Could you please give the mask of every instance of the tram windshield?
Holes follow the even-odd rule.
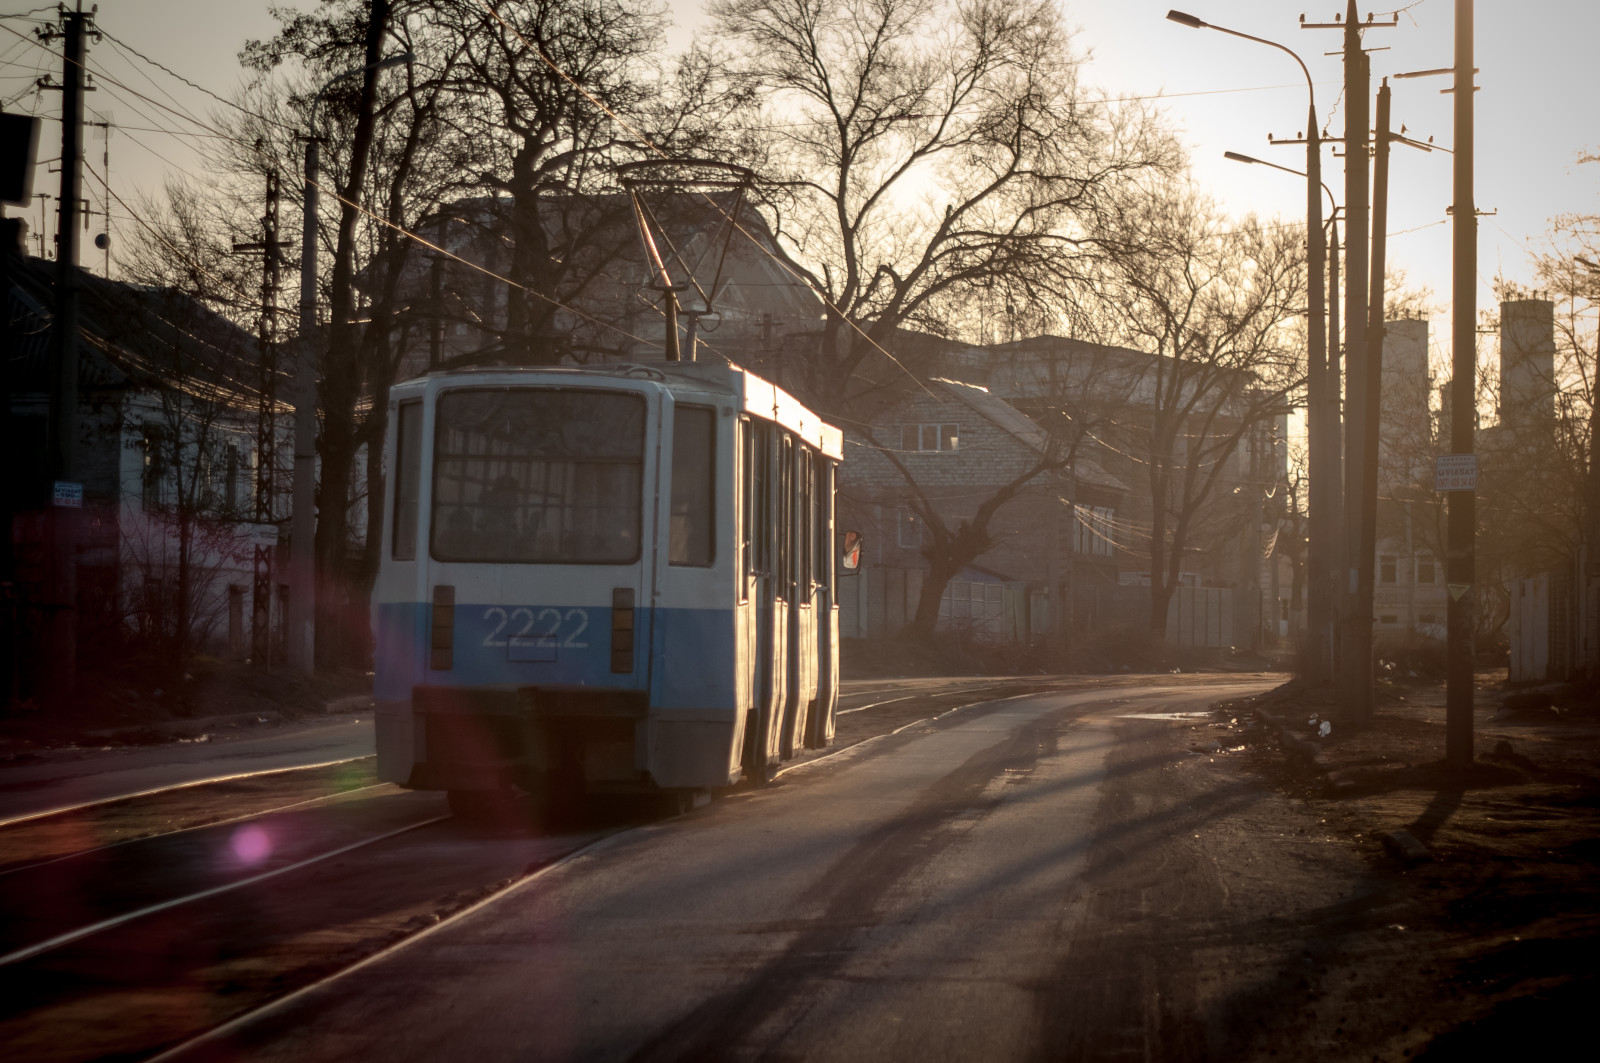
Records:
[[[435,559],[451,561],[529,563],[631,563],[639,557],[645,412],[644,398],[636,394],[582,389],[517,388],[509,389],[457,389],[442,393],[437,407],[430,551]]]

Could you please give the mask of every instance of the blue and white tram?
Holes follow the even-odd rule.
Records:
[[[838,695],[839,643],[833,522],[841,434],[775,386],[737,368],[698,362],[580,368],[499,368],[435,373],[393,387],[386,450],[393,489],[383,531],[383,559],[372,599],[379,778],[413,788],[446,790],[460,807],[505,788],[638,792],[723,787],[747,774],[759,784],[797,750],[831,743]]]

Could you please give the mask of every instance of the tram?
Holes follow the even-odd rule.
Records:
[[[379,778],[411,788],[448,791],[453,808],[466,811],[515,786],[535,793],[684,792],[734,785],[742,774],[763,785],[783,759],[832,741],[839,688],[839,634],[833,512],[842,434],[774,385],[736,367],[688,361],[646,365],[473,369],[433,373],[392,387],[385,455],[391,491],[372,606]]]

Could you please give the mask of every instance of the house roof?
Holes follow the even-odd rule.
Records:
[[[80,387],[86,390],[134,387],[175,387],[232,405],[254,404],[259,374],[259,343],[254,335],[183,293],[112,280],[80,271]],[[15,393],[48,392],[52,373],[49,339],[53,319],[52,290],[56,263],[30,258],[16,263],[7,320],[16,338],[11,384]]]
[[[824,305],[774,238],[760,212],[746,202],[736,214],[740,232],[728,233],[728,219],[735,205],[733,191],[670,193],[650,196],[651,219],[664,227],[665,239],[651,226],[674,283],[687,283],[686,268],[708,292],[717,283],[715,307],[721,313],[760,321],[764,314],[795,324],[814,325],[822,321]],[[622,250],[617,257],[601,265],[600,272],[611,282],[629,291],[647,289],[655,283],[635,232],[635,216],[627,196],[614,193],[589,196],[540,196],[540,220],[555,244],[579,231],[593,238],[603,233]],[[466,197],[450,203],[419,226],[445,228],[452,219],[504,239],[515,204],[511,198],[501,197]],[[576,298],[579,305],[613,293],[595,291]],[[680,296],[686,302],[698,301],[693,289]]]
[[[1039,454],[1046,453],[1050,442],[1049,434],[1033,420],[983,387],[945,378],[935,378],[933,384]],[[1129,491],[1129,487],[1090,458],[1078,456],[1071,463],[1077,480],[1081,483],[1118,491]]]

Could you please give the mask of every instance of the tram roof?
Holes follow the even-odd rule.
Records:
[[[776,423],[834,460],[843,460],[843,437],[841,429],[829,424],[780,387],[738,366],[707,362],[658,362],[654,363],[610,363],[588,366],[488,366],[459,369],[430,374],[425,378],[472,377],[582,376],[654,381],[669,387],[726,394],[738,400],[741,412]]]

